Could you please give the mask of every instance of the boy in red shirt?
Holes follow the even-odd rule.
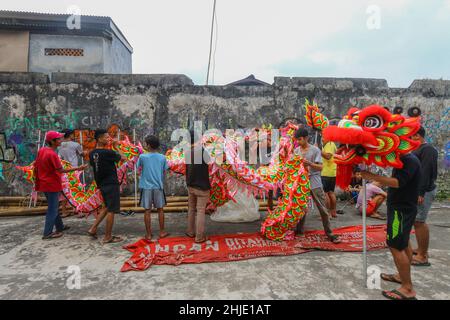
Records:
[[[49,131],[46,135],[45,139],[47,146],[40,149],[34,165],[35,175],[35,190],[44,193],[47,199],[48,205],[46,216],[43,240],[59,238],[63,235],[62,232],[70,228],[64,226],[61,216],[59,214],[59,195],[62,190],[62,185],[61,174],[79,170],[83,170],[88,166],[86,165],[66,170],[63,169],[60,159],[55,151],[61,144],[61,140],[64,135],[54,131]],[[52,231],[56,225],[56,232]]]

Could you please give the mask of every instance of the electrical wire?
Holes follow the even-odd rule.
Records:
[[[215,74],[216,60],[216,56],[217,46],[219,34],[218,22],[217,15],[217,9],[216,7],[215,14],[215,42],[213,56],[213,60],[212,65],[213,63],[212,72],[212,84],[215,84]]]
[[[216,0],[214,0],[213,10],[211,27],[210,38],[210,46],[209,55],[207,72],[206,85],[210,84],[209,83],[209,78],[211,63],[211,59],[213,43],[214,27],[215,18],[216,4]]]

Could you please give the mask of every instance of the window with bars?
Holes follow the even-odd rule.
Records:
[[[84,56],[84,49],[63,48],[62,48],[45,48],[45,56],[68,56],[77,57]]]

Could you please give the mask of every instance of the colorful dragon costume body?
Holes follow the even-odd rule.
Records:
[[[309,126],[315,130],[317,130],[321,131],[325,129],[329,126],[329,121],[327,117],[320,112],[319,107],[316,103],[311,104],[308,99],[305,99],[305,118],[308,126]]]
[[[401,168],[403,164],[400,159],[401,156],[410,152],[419,147],[420,143],[409,138],[420,129],[420,117],[415,117],[407,118],[399,114],[393,114],[384,107],[377,105],[372,105],[363,109],[353,108],[349,109],[347,115],[341,120],[337,126],[330,126],[324,129],[323,136],[325,140],[337,142],[341,144],[341,146],[334,157],[334,161],[338,165],[336,182],[338,186],[344,189],[350,184],[353,166],[358,164],[375,165],[382,167],[388,167]]]
[[[89,186],[85,186],[81,181],[81,171],[67,173],[62,175],[63,194],[75,209],[77,213],[88,215],[92,213],[96,213],[103,205],[104,201],[101,194],[94,180]],[[127,173],[133,170],[140,154],[143,153],[143,149],[139,144],[138,146],[131,144],[127,137],[115,148],[110,144],[108,148],[122,153],[126,156],[127,160],[121,160],[117,165],[117,170],[119,181],[122,187],[127,183]],[[34,162],[29,165],[24,167],[17,166],[16,168],[25,173],[24,177],[27,181],[34,184]],[[68,169],[72,167],[70,163],[62,160],[63,169]]]
[[[283,192],[277,206],[273,211],[269,211],[268,215],[261,228],[261,232],[270,240],[282,240],[293,235],[291,231],[305,214],[310,192],[308,174],[303,166],[302,157],[294,152],[294,143],[293,136],[297,126],[290,124],[281,130],[281,137],[278,143],[277,152],[272,155],[269,165],[256,168],[240,158],[238,140],[244,138],[238,135],[227,135],[226,139],[222,135],[212,134],[205,134],[202,143],[212,160],[209,164],[211,186],[210,201],[208,205],[208,209],[214,209],[223,205],[227,202],[234,199],[235,192],[239,191],[262,195],[271,190],[276,191],[279,187]],[[180,146],[168,151],[167,156],[170,169],[174,172],[185,174],[185,162],[183,149],[189,146]],[[229,190],[235,190],[233,195]]]
[[[211,186],[210,201],[207,208],[212,210],[223,205],[234,198],[235,193],[239,190],[257,195],[265,194],[270,190],[282,189],[282,196],[274,210],[270,211],[261,228],[261,232],[270,240],[282,240],[293,235],[292,230],[305,214],[310,192],[307,172],[303,166],[302,157],[294,152],[294,141],[293,136],[297,126],[290,124],[281,130],[281,137],[278,143],[277,152],[272,155],[269,165],[255,168],[241,158],[239,153],[238,140],[244,138],[238,134],[228,136],[224,138],[221,134],[204,134],[202,142],[204,147],[214,161],[209,164]],[[90,214],[96,212],[103,204],[103,199],[94,181],[88,188],[80,182],[80,171],[63,175],[63,192],[65,196],[78,213]],[[126,156],[128,160],[118,163],[118,174],[122,187],[126,182],[127,173],[133,170],[140,154],[144,152],[141,146],[135,146],[127,140],[120,142],[118,147]],[[173,173],[185,174],[185,151],[190,145],[180,145],[167,152],[166,157],[170,169]],[[17,168],[25,173],[25,177],[30,183],[34,182],[33,162],[30,166]],[[70,163],[63,161],[64,168],[70,168]],[[270,136],[270,129],[265,129]],[[218,150],[223,150],[219,155]],[[247,137],[243,139],[253,139]],[[235,190],[233,194],[230,190]]]

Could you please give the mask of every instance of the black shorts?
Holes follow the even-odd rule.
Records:
[[[408,247],[409,243],[411,230],[414,225],[417,213],[417,209],[412,209],[388,208],[387,213],[387,245],[392,248],[402,251]]]
[[[322,176],[321,179],[322,179],[323,189],[325,193],[332,192],[336,191],[335,190],[336,182],[336,177],[328,177]]]
[[[108,185],[100,186],[99,188],[105,203],[108,212],[116,213],[120,213],[120,186],[117,184],[110,184],[112,185]]]

